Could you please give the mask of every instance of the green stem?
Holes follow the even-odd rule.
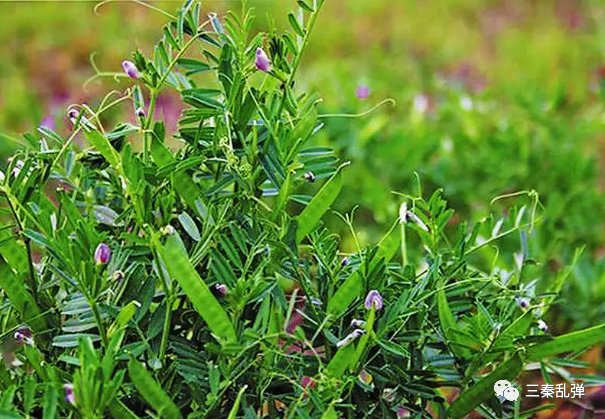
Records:
[[[172,295],[166,298],[167,303],[166,314],[164,320],[162,335],[160,347],[159,358],[163,365],[164,362],[170,330],[172,314],[172,308],[174,300]]]
[[[164,363],[170,331],[171,320],[172,316],[172,309],[175,299],[175,293],[173,292],[173,288],[170,284],[169,279],[165,277],[161,259],[159,253],[159,244],[154,243],[151,247],[151,250],[156,262],[158,271],[161,277],[161,282],[164,292],[167,306],[166,307],[166,312],[163,324],[162,334],[160,346],[159,356],[160,362]],[[153,237],[155,237],[157,233],[150,228],[149,234]]]
[[[318,15],[320,11],[323,4],[323,0],[317,6],[310,16],[302,42],[300,49],[294,60],[291,73],[290,74],[285,85],[283,97],[280,106],[279,110],[278,115],[281,115],[284,107],[287,96],[287,90],[292,84],[296,73],[301,61],[304,52],[309,42],[309,38],[315,24]]]
[[[5,197],[18,229],[21,237],[25,244],[28,262],[28,266],[30,279],[29,284],[34,300],[38,303],[37,292],[37,276],[34,268],[32,256],[32,251],[30,241],[30,239],[24,235],[23,231],[24,231],[23,225],[19,217],[15,206],[12,201],[12,197],[5,190],[4,193]]]
[[[90,298],[88,302],[90,306],[94,316],[97,327],[101,336],[102,342],[106,348],[108,344],[107,334],[96,302],[94,299]]]
[[[156,84],[154,88],[151,89],[150,102],[146,120],[143,128],[145,132],[144,139],[144,143],[143,158],[146,165],[149,160],[150,146],[152,137],[152,133],[149,131],[152,122],[158,95],[160,90],[166,79],[178,61],[188,49],[197,39],[197,33],[191,37],[178,52],[171,62],[169,64],[164,72]],[[204,26],[204,23],[200,28]]]
[[[149,158],[152,136],[153,134],[149,130],[155,110],[155,107],[159,90],[159,88],[151,90],[150,102],[147,119],[145,123],[144,130],[145,132],[144,136],[144,140],[143,159],[146,166],[149,162]]]

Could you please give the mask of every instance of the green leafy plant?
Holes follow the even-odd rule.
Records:
[[[74,130],[67,140],[47,128],[25,136],[29,146],[15,153],[0,186],[3,201],[0,249],[1,329],[3,362],[0,368],[1,414],[7,417],[222,418],[304,417],[309,418],[463,417],[475,409],[488,417],[518,417],[519,408],[494,396],[493,384],[500,379],[516,380],[529,363],[540,363],[545,377],[563,372],[583,350],[605,339],[605,325],[553,338],[542,319],[556,299],[570,270],[561,268],[556,281],[536,280],[545,265],[527,256],[541,216],[536,194],[530,194],[531,203],[471,225],[451,222],[453,214],[439,190],[425,198],[420,188],[415,194],[400,194],[400,214],[376,245],[362,248],[355,227],[355,212],[337,215],[357,245],[353,254],[341,254],[339,237],[324,224],[350,170],[330,149],[311,144],[326,117],[317,113],[318,96],[301,92],[294,82],[310,35],[324,1],[298,0],[298,13],[287,17],[292,31],[251,34],[253,12],[244,5],[242,13],[201,18],[201,2],[187,0],[176,16],[171,16],[151,57],[138,52],[122,65],[133,86],[119,98],[110,93],[95,109],[84,104],[68,109]],[[166,138],[164,125],[153,113],[161,89],[176,89],[186,106],[175,138]],[[104,112],[130,101],[135,121],[110,128],[103,126]],[[512,261],[498,247],[520,250]],[[75,142],[81,133],[91,146],[79,148]],[[460,394],[447,398],[447,388],[457,388]]]

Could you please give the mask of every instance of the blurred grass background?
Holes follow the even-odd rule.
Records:
[[[386,105],[362,119],[328,118],[316,141],[336,148],[343,158],[352,160],[338,209],[345,212],[358,205],[355,222],[363,244],[374,241],[396,215],[401,200],[392,191],[415,192],[414,172],[418,173],[427,193],[440,187],[456,210],[458,219],[475,220],[491,212],[490,200],[500,194],[536,189],[542,200],[544,225],[531,238],[533,256],[551,260],[554,268],[568,261],[574,247],[585,244],[588,248],[581,265],[574,270],[568,291],[581,301],[568,314],[576,328],[605,316],[605,281],[602,261],[605,202],[602,192],[605,151],[603,95],[605,31],[605,3],[595,0],[424,0],[327,0],[302,65],[301,88],[309,88],[323,95],[321,113],[359,113],[388,97],[394,99],[397,106]],[[101,71],[121,72],[120,64],[136,47],[149,55],[167,18],[154,11],[130,2],[113,2],[94,11],[95,1],[0,2],[0,133],[15,137],[44,123],[64,134],[68,129],[64,111],[71,103],[97,104],[108,90],[127,88],[110,78],[83,86],[94,73],[89,59],[93,53]],[[286,28],[286,13],[297,8],[294,0],[249,0],[256,9],[258,29]],[[218,12],[241,9],[241,1],[205,1],[205,12]],[[149,3],[170,12],[177,9],[181,1]],[[163,102],[165,115],[174,114],[175,100],[168,95]],[[358,99],[355,93],[358,85],[370,86],[370,98]],[[16,144],[3,136],[0,151],[5,157]]]

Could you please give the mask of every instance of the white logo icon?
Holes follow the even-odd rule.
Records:
[[[519,397],[519,391],[514,387],[507,387],[504,391],[503,396],[509,401],[516,401]]]
[[[519,397],[519,391],[514,387],[512,385],[509,381],[505,380],[500,380],[495,383],[494,388],[496,395],[501,396],[510,401],[516,401]]]

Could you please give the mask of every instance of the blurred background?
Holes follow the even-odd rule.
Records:
[[[302,66],[301,88],[316,91],[322,96],[321,114],[362,113],[388,97],[397,103],[383,106],[363,118],[327,118],[315,142],[333,146],[341,156],[354,162],[345,175],[347,185],[340,198],[338,210],[347,211],[358,205],[354,222],[363,244],[374,242],[397,215],[401,198],[391,192],[416,193],[418,175],[426,196],[439,187],[457,212],[456,220],[477,220],[500,208],[489,204],[494,196],[536,189],[543,205],[539,210],[543,223],[530,239],[530,257],[548,261],[551,273],[570,261],[576,247],[586,247],[579,264],[572,271],[566,295],[574,295],[574,304],[563,302],[559,329],[581,328],[605,320],[604,200],[605,135],[604,98],[605,5],[602,1],[556,0],[326,0]],[[4,161],[19,143],[20,135],[44,125],[64,135],[69,129],[64,112],[71,103],[87,103],[95,108],[108,90],[124,90],[128,85],[109,77],[89,81],[95,73],[92,60],[102,73],[122,72],[120,63],[137,48],[149,55],[167,18],[160,13],[132,2],[114,2],[95,8],[98,3],[89,1],[0,1],[0,158]],[[258,30],[286,27],[285,15],[296,8],[295,0],[249,0],[256,10]],[[160,99],[159,112],[173,128],[181,111],[178,99],[167,94]],[[207,13],[241,9],[241,1],[205,1]],[[173,13],[180,5],[180,1],[147,3]],[[360,85],[369,87],[369,97],[360,99],[356,93]],[[531,201],[520,195],[514,202]],[[123,119],[124,115],[113,114],[110,118]]]

